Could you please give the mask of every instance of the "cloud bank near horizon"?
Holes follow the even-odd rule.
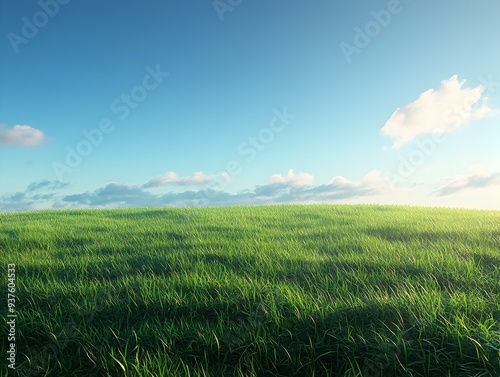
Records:
[[[137,185],[114,182],[109,183],[92,191],[65,195],[60,194],[61,189],[68,187],[67,183],[43,180],[31,183],[24,192],[0,196],[0,211],[28,210],[35,209],[45,202],[53,202],[48,208],[104,208],[182,206],[207,206],[298,203],[332,203],[352,198],[356,198],[373,195],[382,195],[391,191],[392,187],[380,171],[374,170],[358,181],[353,181],[337,175],[328,184],[313,185],[313,175],[304,172],[294,173],[291,168],[286,176],[279,174],[271,175],[268,184],[257,186],[252,190],[247,190],[234,194],[229,193],[219,188],[214,184],[210,187],[158,194],[150,192],[148,189],[160,186],[160,180],[155,181],[158,185],[148,182],[142,185]],[[208,175],[198,172],[188,177],[179,177],[175,172],[162,176],[161,185],[173,184],[182,186],[190,184],[198,185],[215,182],[214,178],[207,179]]]
[[[496,186],[500,186],[500,173],[491,173],[480,167],[467,174],[451,176],[444,179],[438,189],[433,194],[440,197],[456,194],[460,192]]]
[[[389,203],[391,198],[402,192],[409,194],[415,187],[395,187],[381,170],[373,170],[357,181],[348,179],[342,176],[335,176],[327,183],[313,185],[314,178],[311,174],[304,172],[295,173],[291,168],[286,175],[274,174],[270,177],[267,184],[261,185],[235,193],[225,192],[214,177],[207,181],[208,175],[198,172],[186,177],[181,177],[175,173],[167,175],[175,181],[170,189],[182,187],[183,191],[173,191],[158,193],[156,185],[111,182],[94,190],[77,193],[67,193],[71,185],[66,182],[43,180],[30,183],[24,191],[0,195],[0,212],[20,211],[49,209],[159,207],[219,206],[280,204],[328,204],[343,203],[366,199],[368,203]],[[435,190],[427,193],[429,199],[449,196],[462,192],[487,189],[500,185],[500,173],[491,173],[480,167],[476,167],[468,173],[444,178],[437,186]],[[196,187],[184,188],[189,181]]]

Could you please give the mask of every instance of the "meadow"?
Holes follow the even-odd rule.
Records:
[[[16,373],[7,367],[6,352],[2,352],[0,376],[341,376],[350,377],[421,376],[500,376],[500,212],[394,206],[354,205],[284,205],[235,207],[40,211],[0,214],[0,254],[2,274],[2,344],[7,345],[7,264],[16,264]]]

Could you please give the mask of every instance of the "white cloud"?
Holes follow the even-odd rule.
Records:
[[[31,147],[43,144],[45,140],[45,136],[42,131],[31,127],[27,125],[15,125],[13,128],[7,128],[0,125],[0,147],[5,146]]]
[[[359,181],[353,181],[341,176],[335,176],[330,183],[316,186],[309,185],[297,186],[293,186],[290,184],[283,184],[273,183],[262,186],[257,186],[254,191],[254,195],[259,198],[266,197],[274,202],[302,202],[300,203],[313,202],[317,203],[326,202],[333,202],[345,199],[373,195],[379,195],[390,191],[392,188],[387,179],[382,176],[381,172],[377,170],[373,170]]]
[[[271,184],[279,184],[294,187],[308,186],[312,185],[314,178],[311,174],[301,172],[297,174],[294,173],[293,169],[290,169],[285,177],[281,174],[275,174],[271,176],[270,181]]]
[[[452,176],[452,177],[445,178],[440,186],[434,193],[437,196],[445,196],[455,194],[462,191],[483,188],[500,185],[500,173],[490,173],[479,167],[468,174]]]
[[[331,187],[341,188],[346,189],[350,188],[363,189],[381,192],[385,191],[391,187],[387,178],[383,176],[382,172],[379,170],[372,170],[358,182],[352,181],[345,178],[341,176],[335,176],[332,180],[330,184]]]
[[[380,133],[395,138],[392,149],[397,149],[421,135],[429,134],[450,133],[472,121],[498,113],[488,106],[488,98],[483,95],[486,88],[482,85],[471,88],[462,88],[466,80],[459,81],[455,74],[450,79],[442,81],[438,89],[430,89],[424,92],[413,102],[396,110],[382,128]]]
[[[379,195],[388,193],[392,191],[392,187],[388,180],[382,175],[381,171],[377,170],[372,170],[359,181],[353,181],[341,176],[335,176],[328,185],[322,185],[312,188],[308,194],[312,200],[327,200],[325,201],[344,199],[357,197]]]
[[[182,177],[178,176],[178,174],[174,172],[167,172],[165,175],[156,177],[151,180],[142,186],[146,188],[163,186],[174,185],[181,186],[200,185],[204,185],[213,181],[213,178],[199,171],[194,173],[190,176]]]

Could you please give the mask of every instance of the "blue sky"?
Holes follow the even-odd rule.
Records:
[[[58,208],[93,208],[290,203],[379,203],[500,209],[500,156],[498,152],[500,96],[500,52],[497,47],[499,2],[404,0],[354,2],[350,0],[328,1],[211,0],[199,1],[110,1],[44,0],[29,2],[0,0],[0,211]]]

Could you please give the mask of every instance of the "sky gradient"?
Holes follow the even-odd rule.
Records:
[[[498,47],[500,3],[488,1],[464,1],[401,0],[358,2],[350,0],[328,1],[227,0],[213,1],[99,1],[41,0],[37,2],[0,1],[0,211],[60,208],[89,208],[296,203],[374,203],[500,209],[500,124],[500,51]]]

